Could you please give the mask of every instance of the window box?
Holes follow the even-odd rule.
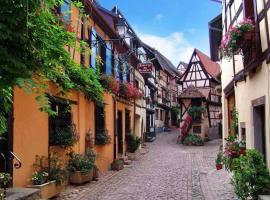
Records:
[[[45,183],[41,185],[37,185],[29,186],[29,188],[35,188],[40,190],[40,195],[41,199],[48,199],[50,198],[59,196],[60,192],[61,192],[62,188],[61,186],[56,185],[56,181],[51,181],[46,183]]]
[[[71,184],[80,185],[84,184],[85,183],[89,182],[93,180],[93,170],[88,171],[90,172],[86,172],[76,171],[71,173],[70,176],[69,181]]]

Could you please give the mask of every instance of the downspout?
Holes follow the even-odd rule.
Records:
[[[113,114],[114,130],[114,159],[115,161],[117,157],[117,153],[116,150],[117,152],[117,147],[116,143],[117,141],[116,134],[117,130],[115,129],[117,129],[117,125],[116,112],[116,101],[114,96],[113,98]]]

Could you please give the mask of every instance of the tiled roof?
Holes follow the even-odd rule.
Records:
[[[206,55],[199,50],[197,49],[195,49],[195,51],[198,56],[204,67],[208,73],[209,74],[215,78],[217,78],[220,73],[221,73],[221,69],[219,64],[213,61]]]
[[[191,85],[183,91],[179,97],[181,99],[187,99],[202,98],[206,98],[205,94],[204,94],[200,91],[195,86]]]

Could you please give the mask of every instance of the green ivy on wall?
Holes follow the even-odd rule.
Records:
[[[48,0],[44,1],[30,0],[11,1],[9,0],[0,0],[0,11],[1,15],[0,22],[0,60],[1,65],[0,70],[0,135],[6,132],[6,114],[10,111],[12,103],[12,89],[15,85],[24,89],[29,93],[35,92],[42,111],[50,113],[50,107],[45,92],[49,81],[55,84],[59,88],[60,94],[64,94],[74,89],[83,92],[86,98],[94,101],[98,103],[102,103],[103,99],[102,95],[103,89],[99,81],[99,72],[76,64],[71,55],[66,49],[66,47],[75,47],[76,41],[76,36],[74,32],[69,32],[63,24],[61,20],[55,13],[55,8],[63,2],[62,0]],[[83,11],[83,4],[72,0],[72,4],[77,7],[82,15]],[[84,42],[81,42],[81,47],[85,46]],[[78,15],[77,19],[81,19]]]

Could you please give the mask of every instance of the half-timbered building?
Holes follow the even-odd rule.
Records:
[[[252,32],[252,38],[245,38],[240,47],[240,51],[234,52],[231,59],[221,58],[222,77],[222,86],[223,96],[222,100],[223,128],[223,135],[224,139],[234,132],[232,128],[232,116],[235,109],[238,113],[238,123],[239,140],[246,140],[247,149],[257,149],[264,155],[268,168],[270,165],[270,157],[269,153],[270,147],[269,139],[270,135],[269,130],[270,126],[269,119],[269,103],[270,93],[269,86],[270,36],[269,32],[270,10],[270,0],[224,0],[222,3],[223,7],[222,12],[222,17],[223,37],[230,31],[230,27],[237,25],[245,18],[253,20],[255,28]]]
[[[220,76],[220,67],[218,63],[214,62],[206,55],[197,49],[195,49],[192,55],[189,63],[179,82],[182,88],[182,92],[179,97],[179,101],[181,105],[181,119],[183,123],[188,114],[189,110],[193,107],[203,107],[205,110],[204,118],[203,122],[197,123],[196,127],[190,131],[196,134],[202,134],[203,137],[211,131],[211,128],[215,128],[218,127],[221,121],[219,115],[221,108],[221,95],[218,89],[221,83],[219,78]]]

